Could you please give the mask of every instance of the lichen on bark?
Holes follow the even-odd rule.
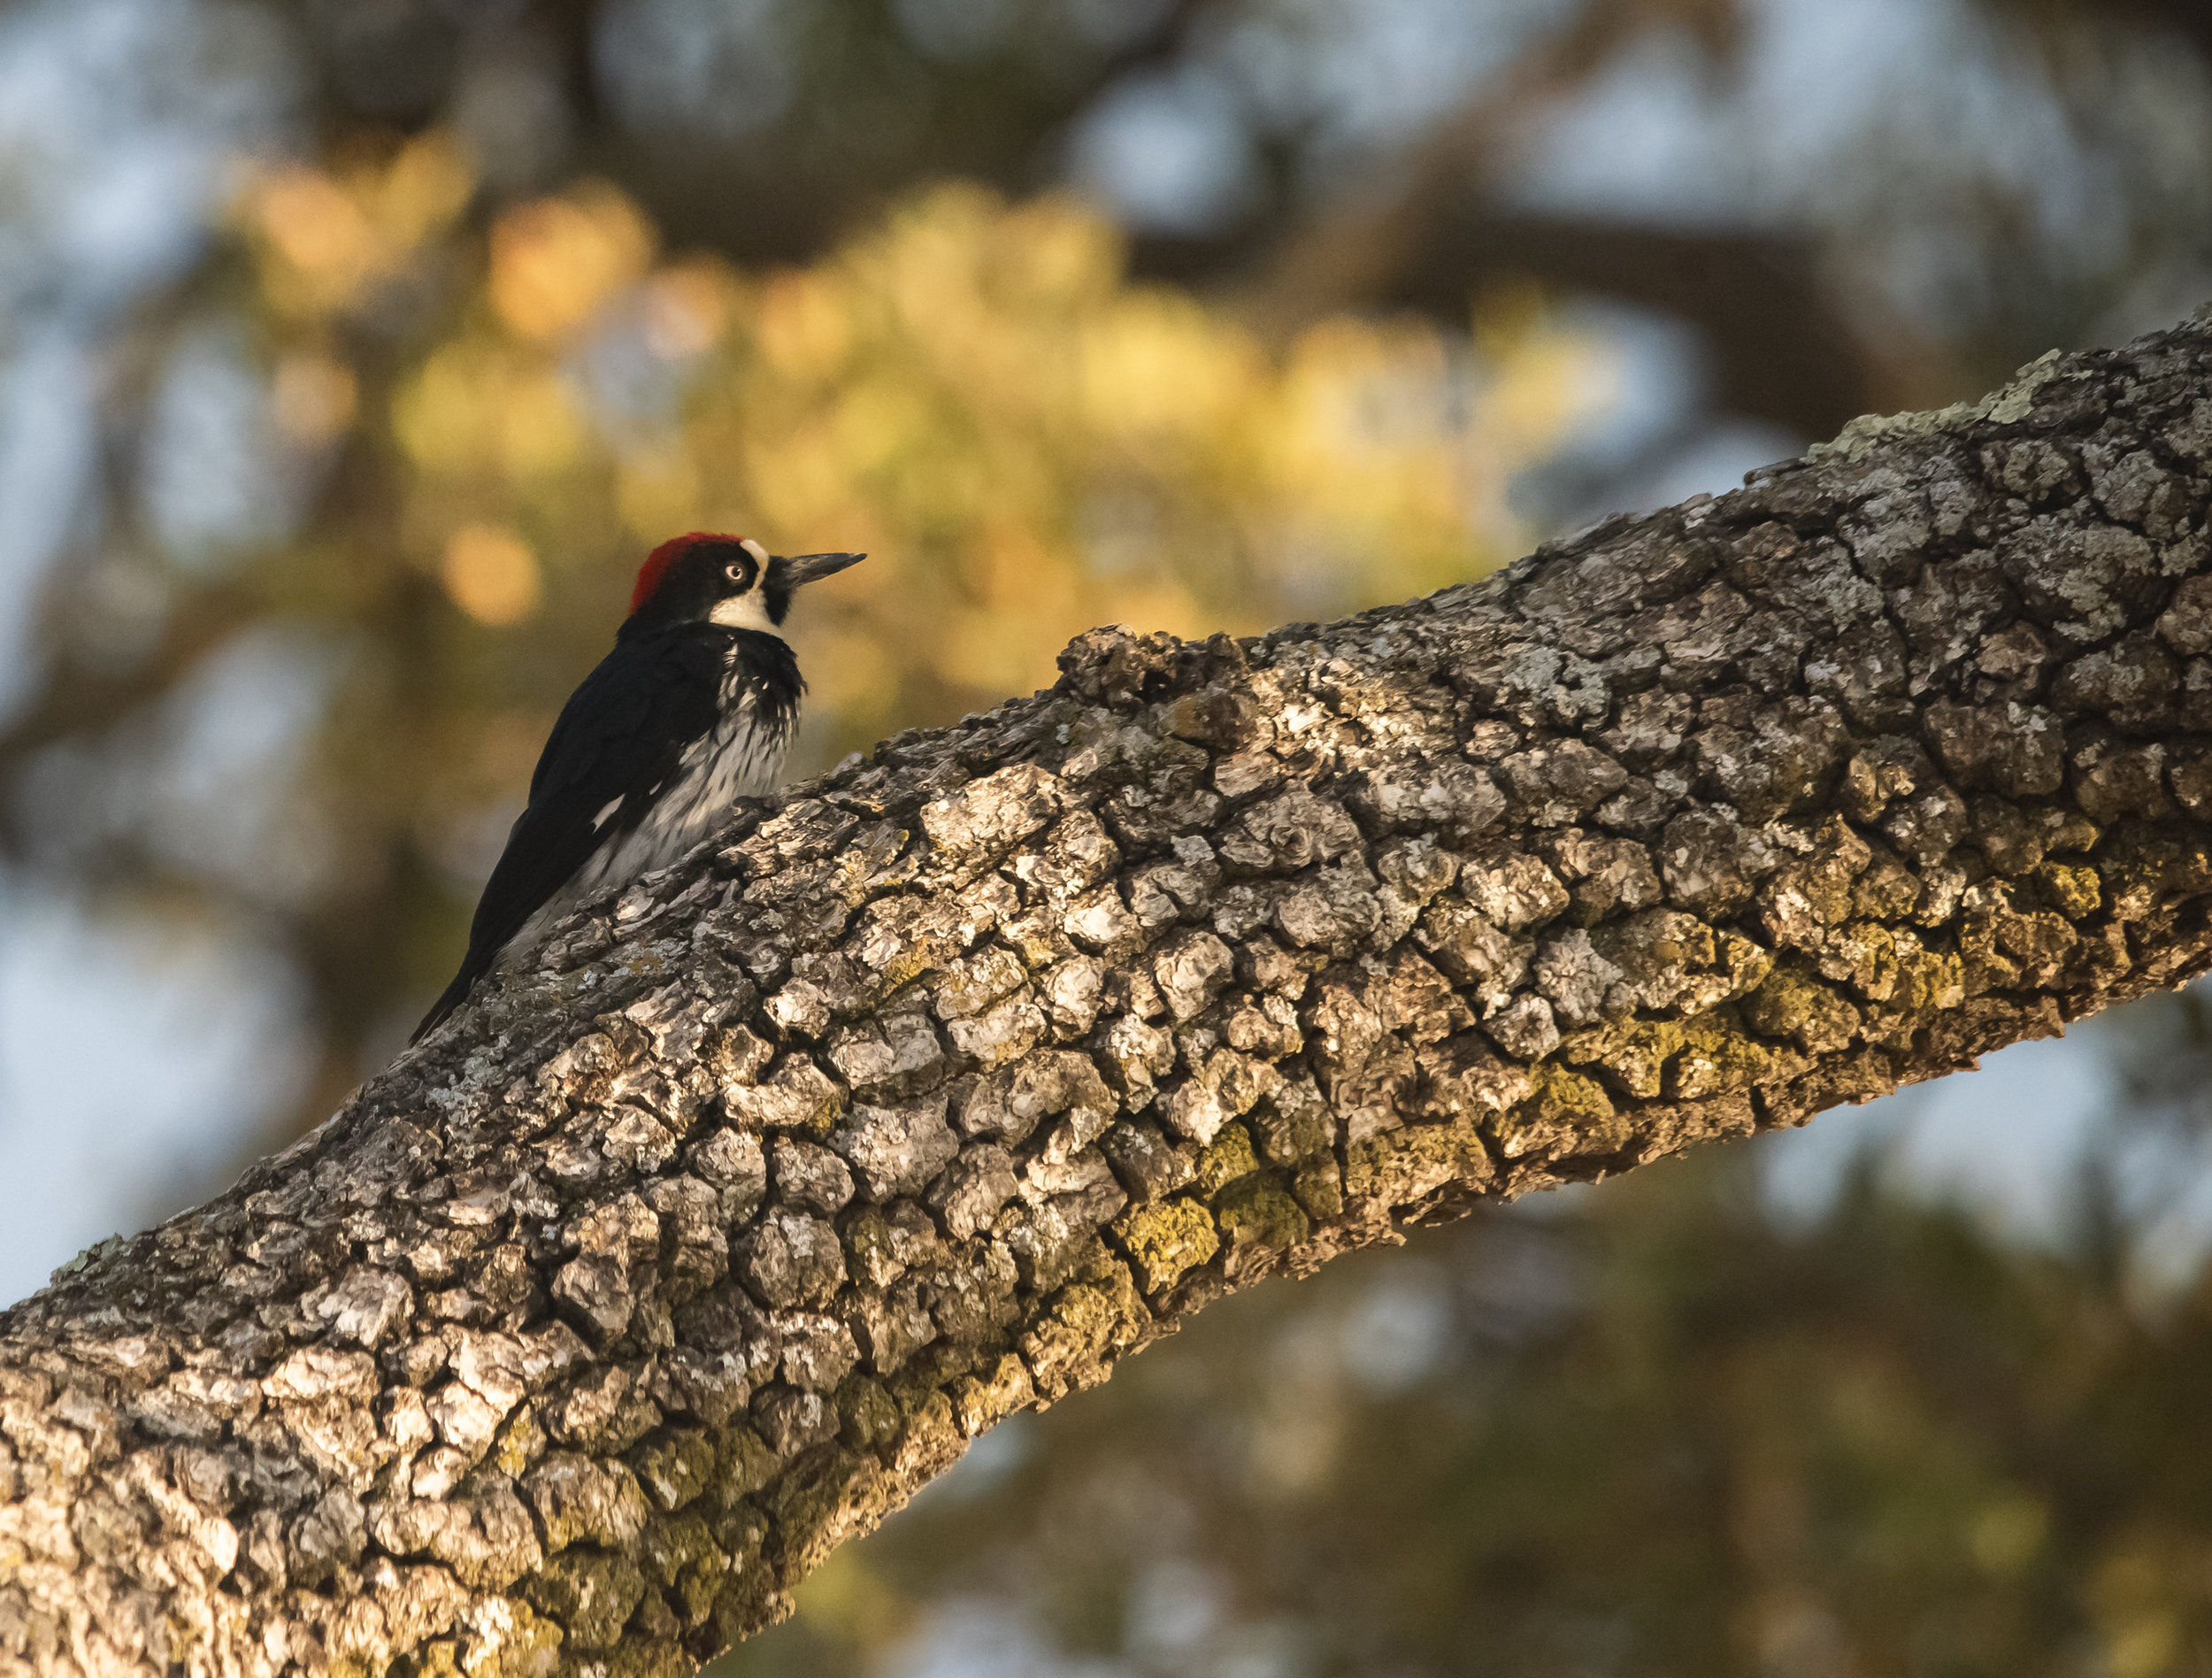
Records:
[[[2208,963],[2212,785],[2211,335],[2193,325],[2122,350],[2044,360],[1984,404],[1874,423],[1731,496],[1603,525],[1477,583],[1336,624],[1193,643],[1105,629],[1070,646],[1056,688],[948,729],[901,735],[861,763],[755,807],[690,859],[588,910],[307,1137],[208,1205],[93,1251],[0,1320],[0,1672],[677,1673],[784,1612],[796,1581],[1015,1411],[1067,1397],[1220,1294],[1496,1198],[1624,1170],[1703,1141],[1793,1124],[2198,972]]]

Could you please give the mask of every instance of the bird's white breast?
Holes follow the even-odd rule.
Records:
[[[640,824],[604,843],[531,918],[502,951],[503,963],[512,963],[540,946],[553,925],[587,900],[676,861],[726,823],[737,800],[772,792],[779,781],[791,730],[764,719],[740,673],[733,672],[726,683],[721,721],[684,751],[665,789],[652,803]],[[601,820],[612,820],[616,805],[602,812]]]

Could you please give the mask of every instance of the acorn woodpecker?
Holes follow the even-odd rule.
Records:
[[[628,615],[610,653],[581,683],[563,708],[533,774],[526,807],[514,824],[474,913],[467,953],[458,973],[412,1034],[417,1042],[461,1004],[481,975],[534,953],[554,924],[586,900],[674,861],[726,823],[736,800],[772,790],[780,773],[804,689],[792,650],[778,633],[797,589],[859,562],[859,552],[772,557],[751,539],[693,532],[655,548],[638,573]]]

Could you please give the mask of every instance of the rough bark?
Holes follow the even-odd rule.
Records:
[[[2047,359],[1979,405],[1874,421],[1731,496],[1604,526],[1479,583],[1333,625],[1197,644],[1102,630],[1070,647],[1057,687],[947,730],[914,734],[748,815],[715,844],[572,923],[535,973],[507,977],[300,1143],[208,1206],[88,1254],[0,1320],[0,1671],[677,1671],[782,1613],[791,1585],[1016,1409],[1066,1396],[1222,1292],[1499,1198],[1809,1117],[2200,971],[2212,950],[2212,552],[2206,535],[2212,331],[2195,324],[2124,350]]]

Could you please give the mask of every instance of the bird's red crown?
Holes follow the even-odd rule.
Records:
[[[656,590],[672,564],[698,544],[705,543],[737,543],[742,539],[708,532],[693,532],[670,539],[654,549],[638,570],[629,610],[633,615],[639,611]]]

